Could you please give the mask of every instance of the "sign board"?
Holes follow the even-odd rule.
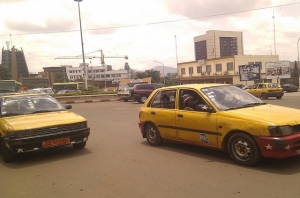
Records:
[[[291,78],[290,69],[290,62],[288,61],[281,61],[277,62],[266,62],[266,78],[269,79],[276,79],[281,78],[279,79],[287,78]]]
[[[261,68],[260,64],[255,64],[251,65],[240,65],[239,68],[239,73],[240,81],[249,81],[260,80],[261,78]]]
[[[201,64],[199,65],[204,64],[205,64],[205,60],[203,59],[199,60],[198,59],[198,64]]]

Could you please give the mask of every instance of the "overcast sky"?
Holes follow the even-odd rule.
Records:
[[[86,55],[99,56],[102,49],[105,56],[113,56],[122,58],[105,58],[105,63],[113,66],[113,69],[123,68],[126,61],[132,69],[143,70],[152,68],[159,65],[153,61],[162,62],[165,66],[176,67],[177,62],[195,61],[193,37],[201,35],[210,30],[243,31],[244,54],[263,55],[277,54],[281,60],[295,61],[298,57],[297,52],[297,42],[300,37],[300,0],[213,0],[112,0],[107,1],[93,0],[83,0],[80,4],[81,18],[83,34],[84,51]],[[82,55],[81,44],[78,5],[74,0],[0,0],[0,45],[6,49],[6,41],[10,41],[17,49],[23,49],[29,70],[32,74],[43,70],[43,67],[66,65],[78,66],[83,59],[54,59],[57,57]],[[96,58],[85,61],[94,65],[100,65],[100,59]],[[126,54],[130,58],[127,60],[123,59]]]

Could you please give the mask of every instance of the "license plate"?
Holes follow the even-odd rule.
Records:
[[[42,147],[44,148],[57,146],[62,145],[70,144],[70,138],[62,138],[58,139],[50,140],[42,142]]]

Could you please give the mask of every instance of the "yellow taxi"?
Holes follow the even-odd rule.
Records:
[[[64,106],[51,96],[47,94],[2,94],[0,97],[0,144],[1,154],[4,162],[10,162],[14,160],[17,154],[43,150],[55,147],[67,145],[73,145],[74,148],[81,149],[86,146],[86,142],[90,133],[90,129],[87,125],[87,120],[81,116],[68,110],[72,108],[71,104]]]
[[[257,84],[250,86],[245,87],[244,90],[249,93],[257,97],[259,97],[263,99],[268,99],[268,97],[276,97],[277,99],[281,99],[284,94],[283,89],[278,84],[274,83],[257,83]]]
[[[166,87],[155,90],[146,101],[139,111],[139,128],[143,138],[146,138],[149,144],[155,146],[161,145],[164,140],[169,140],[218,149],[228,152],[233,161],[241,165],[252,166],[258,163],[262,157],[277,158],[285,158],[298,155],[300,154],[300,110],[275,105],[271,105],[233,85],[217,84],[189,84]]]

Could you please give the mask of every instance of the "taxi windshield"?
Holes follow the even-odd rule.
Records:
[[[205,96],[206,95],[209,100],[220,110],[229,110],[241,108],[246,108],[250,106],[255,106],[267,104],[263,102],[263,101],[256,97],[239,88],[238,87],[229,85],[230,86],[222,86],[206,88],[201,89],[201,90]]]
[[[65,110],[65,107],[58,102],[57,100],[52,97],[48,95],[22,95],[20,96],[13,96],[3,97],[0,102],[0,115],[3,117],[19,115],[25,115],[29,114],[46,112],[59,111]]]

